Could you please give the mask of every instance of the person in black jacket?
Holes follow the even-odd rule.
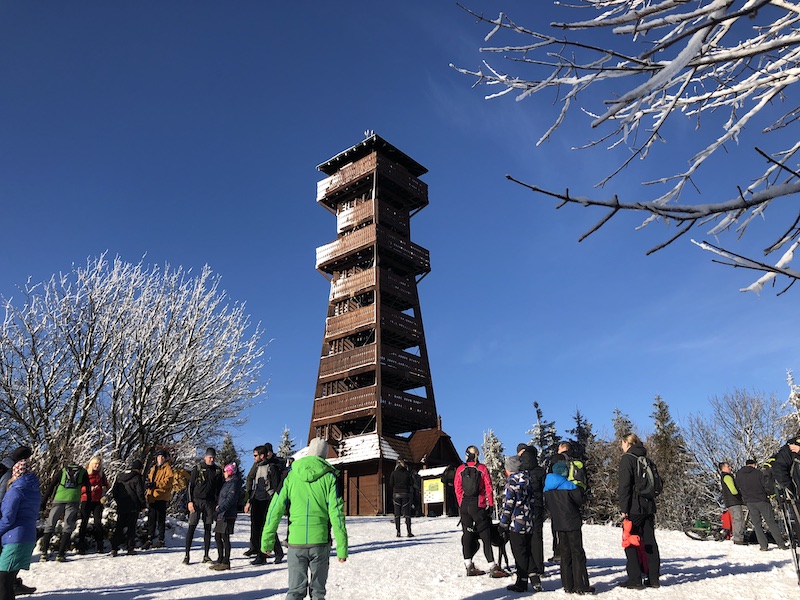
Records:
[[[223,482],[222,468],[215,464],[216,452],[214,448],[208,447],[205,452],[204,461],[200,463],[192,470],[187,488],[189,519],[183,564],[189,564],[190,556],[190,550],[194,534],[201,517],[204,525],[204,551],[203,562],[213,562],[209,556],[211,541],[211,531],[215,516],[216,501]]]
[[[405,521],[408,537],[414,537],[411,528],[411,517],[412,495],[414,488],[414,479],[403,459],[398,459],[395,469],[390,476],[389,485],[392,492],[394,515],[394,520],[396,528],[396,537],[401,537],[401,525],[400,527],[401,516],[405,518]]]
[[[267,554],[261,552],[260,547],[262,532],[271,501],[279,492],[286,472],[285,464],[282,459],[274,454],[272,443],[266,443],[254,449],[254,456],[258,454],[258,460],[251,470],[252,477],[248,477],[249,482],[246,489],[247,499],[245,506],[245,512],[251,514],[251,537],[250,544],[256,548],[255,559],[251,561],[251,565],[265,565],[267,560]],[[275,555],[274,564],[280,564],[284,558],[284,552],[277,535],[273,551]]]
[[[768,551],[768,540],[762,526],[762,519],[767,526],[776,544],[782,549],[789,548],[783,541],[782,533],[775,519],[771,504],[770,504],[764,482],[764,474],[756,467],[757,463],[754,459],[746,460],[746,465],[737,472],[735,479],[743,501],[747,504],[750,520],[754,528],[755,533],[762,551]]]
[[[635,488],[635,478],[638,457],[647,455],[646,449],[636,434],[630,433],[621,438],[621,447],[624,454],[621,458],[618,471],[618,498],[620,511],[623,518],[629,519],[632,523],[631,534],[639,536],[647,557],[647,565],[648,579],[642,582],[642,567],[639,563],[637,547],[631,545],[625,548],[627,563],[627,580],[621,583],[621,587],[632,589],[643,589],[646,585],[650,587],[660,587],[660,555],[654,532],[656,507],[656,500],[638,495]]]
[[[733,543],[737,545],[745,545],[744,536],[745,522],[743,508],[744,502],[732,472],[731,465],[727,462],[720,462],[718,466],[720,473],[720,481],[723,499],[723,503],[730,513],[732,521],[732,533]]]
[[[800,495],[800,432],[788,439],[786,444],[775,454],[772,463],[772,472],[775,482],[776,495],[779,502],[788,502],[796,509],[800,510],[798,499]],[[800,522],[794,518],[795,539],[800,539]]]
[[[117,506],[117,523],[111,540],[112,556],[117,556],[119,549],[123,542],[126,542],[127,554],[131,555],[135,554],[136,530],[138,515],[146,506],[144,479],[142,475],[143,463],[139,460],[133,460],[130,469],[119,474],[112,488],[112,494]]]
[[[543,526],[545,515],[543,489],[546,472],[538,463],[538,451],[533,445],[519,444],[517,448],[517,454],[521,461],[521,469],[527,472],[532,494],[533,531],[530,537],[530,544],[529,553],[531,562],[529,570],[531,584],[535,590],[540,586],[540,579],[544,574]]]

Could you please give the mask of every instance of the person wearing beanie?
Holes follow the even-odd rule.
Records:
[[[30,470],[30,465],[27,459],[23,458],[14,463],[11,469],[10,484],[2,504],[3,513],[0,517],[0,541],[2,548],[0,555],[0,598],[13,598],[20,593],[33,593],[35,588],[24,586],[18,577],[19,569],[29,569],[32,554],[36,544],[36,525],[41,497],[39,478]]]
[[[534,566],[530,552],[533,529],[533,495],[528,471],[522,468],[522,459],[518,456],[514,455],[505,457],[505,469],[507,478],[503,494],[503,503],[501,507],[499,527],[506,532],[506,536],[510,542],[516,565],[516,582],[508,586],[507,590],[517,592],[527,592],[529,575],[534,586],[534,592],[542,591],[541,583],[534,571]]]
[[[558,461],[552,465],[552,472],[546,475],[544,486],[544,498],[553,522],[553,529],[558,532],[560,563],[560,576],[563,589],[568,594],[575,593],[580,595],[593,594],[596,589],[589,582],[585,553],[582,542],[582,520],[580,508],[584,500],[583,490],[568,479],[569,467],[565,461]]]
[[[0,462],[0,505],[8,489],[9,483],[13,475],[13,469],[16,463],[20,461],[29,459],[32,455],[32,449],[28,446],[20,446],[14,450],[11,454],[5,457]],[[16,596],[27,594],[32,594],[37,588],[24,585],[21,579],[17,576],[14,583],[14,591]]]
[[[401,517],[404,517],[408,537],[414,537],[411,528],[411,517],[412,495],[414,491],[414,479],[404,460],[398,459],[396,466],[389,479],[389,487],[392,495],[394,520],[396,531],[396,537],[401,537]]]
[[[160,548],[164,546],[165,538],[167,505],[171,498],[174,481],[174,472],[169,462],[169,456],[167,451],[162,449],[156,453],[156,463],[150,468],[146,480],[146,496],[148,508],[147,513],[148,518],[147,525],[147,539],[142,548],[146,550],[151,547]]]
[[[49,552],[50,542],[55,532],[58,521],[64,518],[56,560],[60,562],[66,562],[66,552],[70,546],[71,535],[75,528],[80,510],[81,497],[90,493],[88,475],[85,468],[74,461],[71,461],[52,478],[47,490],[42,496],[40,512],[44,512],[48,501],[53,497],[53,502],[45,524],[43,535],[40,544],[40,562],[47,562],[50,557]]]
[[[476,545],[475,536],[479,537],[483,545],[484,555],[488,564],[490,577],[504,577],[509,575],[500,568],[494,560],[491,542],[491,513],[494,504],[491,481],[487,467],[478,461],[479,451],[476,446],[472,445],[466,448],[465,456],[466,462],[457,468],[454,480],[455,490],[462,527],[462,552],[467,576],[479,576],[486,573],[474,566],[473,559]]]
[[[111,538],[112,556],[117,556],[123,542],[126,546],[128,556],[136,554],[135,548],[136,540],[136,529],[139,513],[146,507],[145,488],[144,478],[141,472],[143,465],[140,460],[136,459],[130,462],[131,468],[118,474],[112,488],[112,494],[117,506],[117,520],[113,534]]]
[[[86,466],[87,475],[89,480],[89,491],[81,496],[81,522],[79,527],[78,546],[78,554],[85,554],[87,549],[86,542],[86,534],[88,527],[89,518],[93,517],[93,531],[97,553],[103,553],[105,533],[102,521],[103,505],[102,501],[103,497],[110,487],[102,466],[102,458],[96,455],[91,458]]]
[[[234,526],[238,510],[241,488],[241,484],[238,474],[237,464],[229,463],[223,468],[224,482],[219,493],[215,509],[216,518],[215,531],[215,538],[218,554],[216,563],[210,566],[211,570],[221,571],[230,569],[231,553],[231,542],[230,537],[234,530]]]
[[[204,552],[202,562],[207,563],[213,562],[209,555],[211,543],[212,526],[215,521],[215,509],[218,496],[223,484],[223,470],[215,463],[216,457],[216,452],[214,448],[210,447],[206,449],[203,461],[199,463],[192,469],[187,489],[189,519],[185,545],[185,555],[182,564],[190,564],[190,550],[195,531],[202,518],[204,528],[203,544]]]
[[[346,562],[348,555],[348,538],[346,529],[343,498],[338,493],[336,484],[338,473],[327,461],[328,446],[324,439],[316,438],[309,443],[307,455],[294,461],[280,491],[270,504],[261,541],[261,551],[265,552],[274,547],[278,528],[284,513],[288,511],[290,525],[288,536],[288,586],[287,599],[299,600],[305,597],[309,587],[311,598],[325,598],[331,548],[330,535],[332,530],[338,562]]]
[[[530,572],[531,584],[535,589],[540,586],[540,578],[545,574],[544,563],[543,528],[545,516],[543,489],[546,472],[538,463],[538,451],[535,446],[522,443],[517,445],[517,455],[521,461],[521,469],[527,472],[531,488],[533,513],[533,530],[529,539],[530,543],[529,553],[533,564]],[[557,551],[554,547],[554,555],[557,555]]]
[[[268,555],[260,550],[261,538],[267,513],[272,500],[279,491],[285,474],[285,465],[282,459],[274,454],[272,444],[266,442],[263,446],[259,446],[254,449],[254,457],[257,457],[257,462],[251,470],[252,476],[248,476],[248,482],[246,492],[245,512],[251,514],[251,545],[254,550],[255,557],[251,564],[256,566],[266,564]],[[280,564],[284,558],[284,552],[280,541],[277,537],[275,545],[270,551],[275,555],[274,564]]]

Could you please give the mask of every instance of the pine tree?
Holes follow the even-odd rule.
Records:
[[[800,387],[795,383],[791,369],[787,371],[787,381],[790,391],[787,401],[783,406],[790,411],[786,418],[786,430],[787,435],[794,435],[800,428]]]
[[[590,444],[594,439],[594,435],[592,431],[592,424],[588,422],[578,408],[573,418],[575,425],[572,429],[564,431],[571,436],[570,441],[573,447],[573,455],[587,460],[587,451]]]
[[[616,407],[613,414],[612,424],[614,431],[615,440],[618,441],[625,435],[634,431],[634,427],[627,414],[623,413]]]
[[[556,430],[554,421],[545,421],[543,417],[543,413],[537,401],[533,402],[536,416],[536,420],[532,428],[526,432],[531,438],[530,444],[534,446],[538,450],[539,459],[542,464],[548,464],[557,451],[559,439]]]
[[[707,483],[699,472],[697,465],[688,451],[681,430],[671,417],[668,405],[660,396],[656,396],[653,404],[654,410],[652,414],[654,431],[647,439],[648,455],[656,464],[664,484],[662,493],[657,500],[659,526],[668,529],[682,529],[697,518],[704,515],[708,509],[709,495],[703,491],[708,489]]]
[[[216,463],[221,467],[235,462],[241,488],[244,488],[244,472],[238,452],[234,445],[232,437],[230,433],[226,432],[219,450],[217,454]]]
[[[484,457],[484,463],[488,470],[492,484],[492,489],[495,511],[496,512],[502,501],[506,480],[504,464],[504,449],[503,445],[490,428],[488,432],[484,432],[483,441],[481,451]]]
[[[289,429],[286,425],[282,431],[281,440],[277,452],[278,456],[284,459],[289,457],[295,453],[295,438],[291,438]]]

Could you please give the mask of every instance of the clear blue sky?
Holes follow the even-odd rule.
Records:
[[[0,2],[0,200],[3,240],[0,256],[0,294],[10,297],[29,276],[36,282],[106,251],[127,261],[213,268],[232,300],[246,302],[253,320],[263,322],[269,344],[263,378],[269,380],[268,397],[250,412],[248,425],[233,435],[244,450],[264,441],[277,442],[285,425],[303,447],[308,430],[327,304],[328,282],[315,271],[315,248],[335,239],[335,219],[315,202],[318,164],[363,139],[363,131],[370,128],[429,169],[430,205],[412,220],[412,240],[430,249],[433,271],[419,286],[438,411],[457,448],[481,441],[483,432],[493,428],[508,449],[527,439],[536,400],[563,433],[579,408],[599,432],[609,431],[612,411],[619,407],[647,433],[654,395],[663,396],[677,421],[706,408],[707,399],[738,387],[786,396],[785,369],[798,367],[796,290],[782,297],[738,293],[755,275],[718,266],[686,240],[648,258],[644,252],[668,234],[661,225],[634,232],[641,218],[624,215],[581,244],[575,240],[601,215],[572,206],[561,209],[505,180],[505,173],[545,186],[588,194],[610,161],[568,151],[587,134],[534,147],[552,117],[551,96],[516,103],[509,97],[489,102],[448,64],[477,68],[484,57],[477,52],[487,29],[448,1],[373,2],[159,1]],[[467,3],[494,16],[502,8],[527,25],[544,27],[554,11],[548,2]],[[704,190],[711,202],[717,187],[731,184],[720,166]],[[634,195],[638,172],[609,190]],[[678,146],[692,135],[693,123],[678,133]],[[579,115],[567,126],[576,128],[587,121]],[[780,229],[779,222],[754,225]]]

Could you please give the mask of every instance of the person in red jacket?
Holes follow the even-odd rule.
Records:
[[[86,468],[89,480],[89,489],[84,489],[81,498],[81,521],[79,529],[78,550],[80,554],[85,554],[87,550],[86,541],[86,534],[89,518],[93,517],[93,534],[96,541],[96,553],[103,553],[105,534],[102,522],[103,504],[101,500],[109,488],[108,482],[102,467],[102,460],[100,456],[94,456],[89,461]]]
[[[454,482],[462,529],[462,547],[464,562],[468,576],[484,575],[486,573],[474,566],[472,558],[476,551],[476,536],[480,538],[491,577],[504,577],[509,575],[495,563],[491,542],[491,519],[490,514],[494,504],[491,481],[487,467],[478,461],[479,449],[473,445],[466,448],[466,463],[459,466],[456,471]]]

